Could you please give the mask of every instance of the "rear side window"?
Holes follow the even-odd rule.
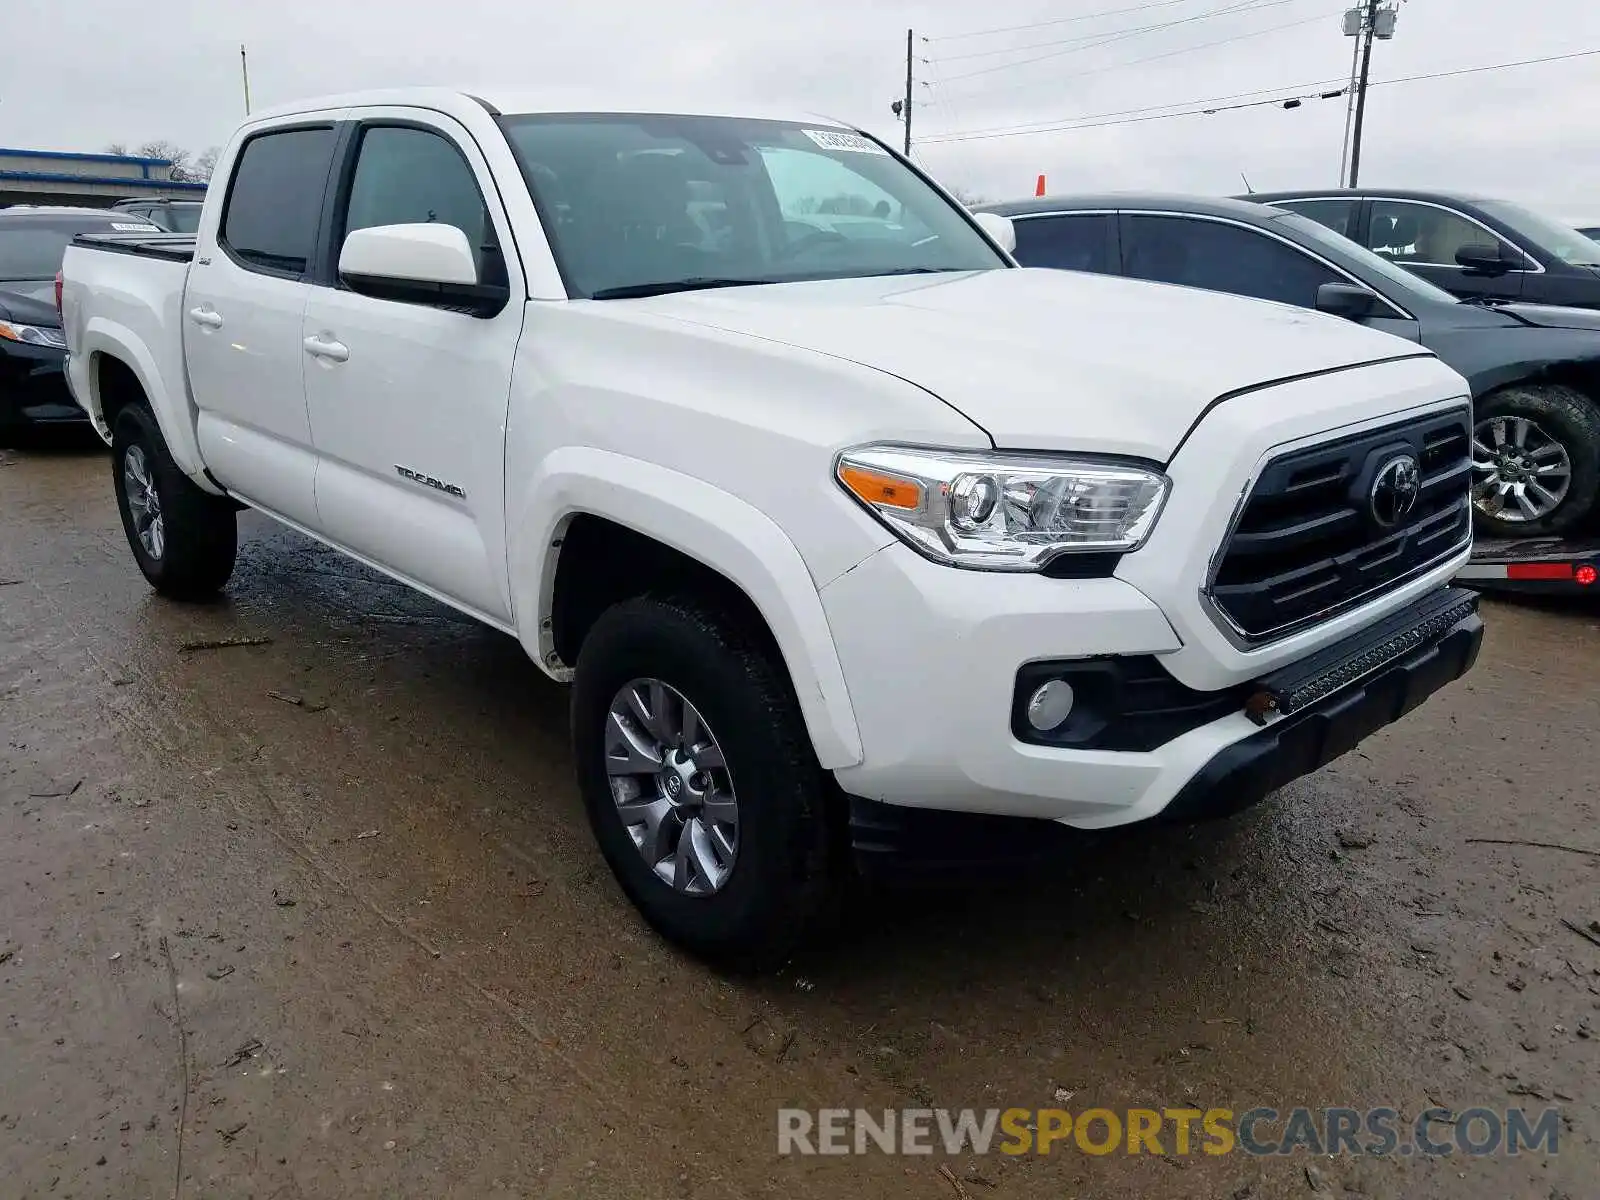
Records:
[[[1354,198],[1331,198],[1330,199],[1300,200],[1281,202],[1271,202],[1273,206],[1296,212],[1314,220],[1341,235],[1354,238],[1356,234],[1355,225],[1357,202]]]
[[[1103,214],[1083,214],[1068,216],[1014,218],[1017,245],[1014,257],[1024,266],[1063,269],[1106,274],[1115,273],[1110,261],[1110,216]]]
[[[313,249],[335,138],[333,128],[290,129],[256,136],[244,145],[232,182],[222,225],[221,244],[246,268],[291,275],[304,274]]]

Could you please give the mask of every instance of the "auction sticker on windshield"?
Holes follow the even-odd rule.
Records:
[[[844,131],[829,131],[805,129],[804,134],[821,148],[828,150],[854,152],[886,155],[887,151],[870,139],[858,134]]]

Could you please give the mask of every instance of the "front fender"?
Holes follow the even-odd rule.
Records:
[[[118,360],[132,372],[149,403],[176,464],[198,487],[215,494],[222,494],[205,473],[205,465],[197,442],[196,427],[186,388],[186,378],[181,346],[160,361],[154,351],[131,328],[97,315],[87,322],[73,356],[73,369],[84,373],[71,381],[75,395],[108,440],[111,432],[105,420],[99,359],[102,355]],[[174,395],[174,387],[184,389]]]
[[[553,645],[551,615],[560,538],[575,515],[588,514],[611,520],[695,559],[740,587],[763,616],[784,658],[819,762],[830,771],[861,763],[862,746],[844,675],[816,586],[799,551],[776,523],[745,501],[702,480],[637,459],[590,447],[567,447],[550,454],[530,478],[511,527],[511,580],[519,636],[529,654],[551,675],[562,674]]]

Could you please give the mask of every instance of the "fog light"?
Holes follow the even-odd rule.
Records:
[[[1030,725],[1041,733],[1055,729],[1065,722],[1070,715],[1075,701],[1074,690],[1064,679],[1053,679],[1043,684],[1032,694],[1027,706],[1027,718]]]

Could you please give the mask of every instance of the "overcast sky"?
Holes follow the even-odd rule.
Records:
[[[1022,136],[940,141],[942,135],[1123,114],[1263,89],[1270,98],[1349,76],[1353,43],[1340,34],[1340,0],[913,0],[670,0],[557,4],[544,0],[144,0],[6,0],[0,51],[0,146],[82,150],[165,137],[197,150],[224,141],[242,111],[238,45],[249,45],[253,97],[258,107],[331,91],[411,83],[623,86],[627,89],[832,114],[898,137],[889,103],[903,88],[905,30],[917,29],[917,155],[945,181],[992,199],[1031,195],[1037,174],[1046,173],[1051,190],[1150,188],[1228,193],[1241,190],[1240,172],[1259,190],[1335,183],[1345,114],[1344,100],[1313,100],[1293,112],[1271,107]],[[1363,183],[1477,190],[1535,204],[1569,220],[1600,220],[1600,55],[1560,63],[1376,88],[1369,100]],[[1375,46],[1374,81],[1600,48],[1600,2],[1591,0],[1405,0],[1395,40]],[[1030,24],[1033,28],[968,37],[976,31]]]

